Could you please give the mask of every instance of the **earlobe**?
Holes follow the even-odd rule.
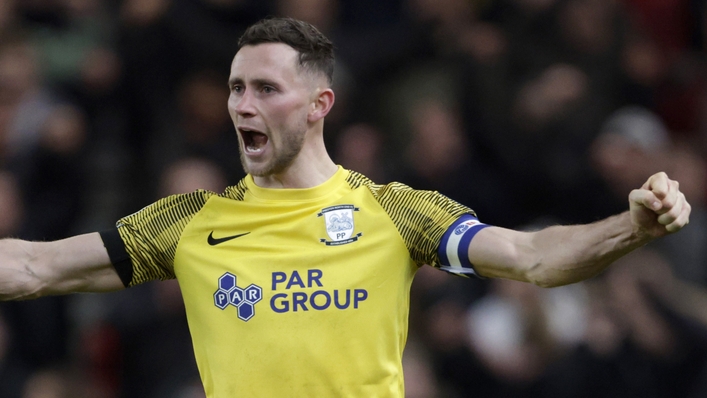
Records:
[[[334,93],[330,88],[326,88],[319,93],[312,103],[312,107],[310,112],[308,116],[308,121],[312,123],[324,118],[328,114],[332,107],[335,101],[335,97]]]

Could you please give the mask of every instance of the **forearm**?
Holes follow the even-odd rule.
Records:
[[[10,239],[0,240],[0,300],[15,300],[35,298],[48,295],[56,295],[77,292],[100,292],[117,290],[124,287],[111,263],[100,237],[96,232],[52,242],[30,242]]]
[[[629,214],[628,212],[586,225],[554,226],[532,232],[523,232],[495,227],[484,229],[473,239],[469,248],[469,257],[478,274],[485,277],[496,277],[529,282],[546,287],[559,286],[577,282],[595,276],[620,257],[650,241],[649,236],[638,236],[633,230]]]
[[[529,281],[538,285],[550,287],[573,283],[593,277],[601,272],[614,261],[650,241],[651,237],[637,235],[632,226],[629,213],[625,212],[598,222],[586,225],[560,226],[550,227],[530,234],[530,256],[531,260],[526,268],[526,274]]]
[[[528,282],[547,287],[564,285],[587,279],[601,272],[615,260],[652,240],[678,231],[688,224],[691,207],[680,190],[677,181],[671,180],[663,172],[652,175],[640,189],[633,190],[629,195],[629,211],[592,224],[569,226],[556,226],[533,232],[521,232],[498,227],[483,228],[475,234],[468,247],[468,259],[480,276],[505,278]]]
[[[37,257],[35,251],[36,245],[30,242],[14,239],[2,239],[0,242],[0,300],[13,300],[40,297],[42,282],[34,270]]]

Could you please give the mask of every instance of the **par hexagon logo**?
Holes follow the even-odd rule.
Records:
[[[238,318],[244,321],[250,320],[255,314],[255,304],[262,299],[262,288],[252,283],[244,289],[237,286],[237,276],[227,272],[218,278],[218,288],[214,295],[214,303],[217,308],[223,310],[230,305],[236,307]]]

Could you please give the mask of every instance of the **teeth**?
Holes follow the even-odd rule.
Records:
[[[248,145],[247,147],[246,145],[246,150],[249,152],[253,153],[257,153],[262,151],[262,149],[263,148],[252,145]]]

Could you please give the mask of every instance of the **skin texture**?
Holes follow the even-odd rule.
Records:
[[[478,233],[469,247],[469,257],[481,276],[499,277],[529,282],[542,286],[551,287],[577,282],[598,274],[618,258],[655,239],[677,231],[688,224],[691,208],[677,182],[669,179],[665,173],[660,172],[650,177],[640,189],[633,190],[629,196],[629,211],[592,224],[569,226],[554,226],[535,232],[522,232],[496,227],[485,228]]]
[[[323,137],[324,118],[334,104],[334,95],[325,76],[304,70],[298,63],[298,53],[289,46],[277,42],[242,47],[234,58],[229,79],[230,96],[228,102],[228,109],[239,137],[242,164],[258,186],[269,188],[309,188],[323,183],[335,173],[337,168],[325,149]],[[498,227],[486,228],[477,234],[469,247],[469,257],[480,275],[520,280],[548,287],[576,282],[596,275],[618,258],[654,239],[679,230],[689,222],[690,208],[676,181],[670,180],[664,172],[650,177],[643,186],[629,193],[629,211],[593,224],[551,227],[537,232],[520,232]],[[20,299],[75,292],[102,292],[122,289],[123,285],[112,265],[98,233],[91,233],[53,242],[28,242],[8,239],[0,241],[0,299]],[[257,131],[256,151],[248,150],[248,137],[254,135],[246,131]]]
[[[303,188],[315,186],[324,182],[336,172],[337,168],[325,150],[323,136],[323,119],[334,104],[334,93],[329,87],[325,76],[306,71],[298,65],[298,53],[289,46],[279,43],[266,43],[253,46],[244,46],[234,58],[229,79],[230,96],[228,103],[228,109],[239,137],[241,159],[244,169],[252,175],[257,185],[272,188]],[[243,129],[257,131],[267,136],[267,141],[261,153],[248,153],[244,141]]]
[[[109,259],[107,252],[98,233],[90,233],[52,242],[30,242],[12,239],[0,240],[0,299],[7,300],[29,299],[49,295],[55,295],[76,292],[103,292],[119,290],[124,287]]]

